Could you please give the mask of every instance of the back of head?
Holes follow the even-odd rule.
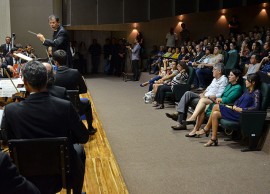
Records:
[[[53,54],[53,60],[57,62],[59,65],[60,66],[62,66],[66,64],[66,52],[63,50],[56,50]]]
[[[52,65],[46,62],[45,62],[42,64],[46,67],[48,79],[47,81],[47,85],[48,87],[53,85],[54,81],[54,76],[53,69]]]
[[[255,73],[247,75],[247,79],[250,83],[254,82],[254,89],[259,89],[260,85],[261,85],[260,78],[260,77],[258,73]]]
[[[47,72],[46,68],[41,62],[37,61],[30,61],[23,66],[22,71],[22,75],[24,80],[28,82],[29,85],[33,88],[38,90],[43,88],[46,87],[47,83]]]

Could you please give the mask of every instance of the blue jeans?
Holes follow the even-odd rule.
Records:
[[[209,80],[211,80],[213,78],[212,73],[212,69],[210,68],[201,68],[203,69],[198,68],[194,71],[196,72],[197,79],[198,77],[198,83],[199,81],[198,85],[199,87],[206,88],[208,86],[209,82]]]

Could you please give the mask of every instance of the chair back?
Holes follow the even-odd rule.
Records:
[[[77,111],[78,111],[79,107],[80,98],[79,95],[79,90],[67,90],[67,92],[68,96],[69,94],[70,100]]]
[[[31,177],[54,176],[60,176],[62,183],[62,187],[67,189],[67,193],[70,189],[67,183],[67,179],[69,175],[70,171],[69,156],[68,139],[65,137],[59,137],[55,138],[49,138],[27,139],[12,139],[8,141],[8,144],[11,158],[12,158],[20,173],[24,176],[31,179]]]
[[[238,53],[236,52],[232,52],[234,53],[230,53],[228,57],[228,59],[225,65],[225,75],[228,75],[231,69],[232,69],[236,68],[239,63],[240,57]]]

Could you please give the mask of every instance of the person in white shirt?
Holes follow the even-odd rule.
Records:
[[[257,54],[253,54],[250,59],[250,64],[246,65],[247,71],[245,75],[242,77],[245,79],[247,79],[247,75],[255,73],[258,71],[259,71],[260,67],[260,56]]]
[[[175,130],[184,130],[186,129],[186,125],[181,121],[186,120],[188,107],[190,105],[197,105],[201,97],[202,98],[206,98],[213,99],[221,97],[222,94],[224,90],[228,83],[228,80],[226,76],[222,73],[224,70],[224,66],[222,63],[218,63],[213,66],[213,76],[214,78],[211,83],[206,89],[203,93],[199,94],[189,91],[185,92],[177,106],[177,112],[175,113],[169,114],[171,113],[166,113],[166,116],[173,119],[174,120],[176,120],[180,123],[175,126],[171,127]]]
[[[169,48],[167,47],[171,47],[175,48],[177,40],[178,40],[177,34],[174,32],[174,28],[172,26],[170,29],[170,32],[167,33],[166,38],[166,47]]]

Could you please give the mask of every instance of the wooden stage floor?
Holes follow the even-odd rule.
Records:
[[[99,118],[90,94],[89,93],[81,96],[81,97],[86,98],[86,97],[90,99],[92,106],[93,117],[94,119],[93,123],[93,127],[97,128],[97,133],[89,139],[88,143],[84,145],[85,150],[86,154],[86,163],[84,183],[83,190],[87,194],[101,194],[105,193],[112,194],[128,194],[128,191],[122,176],[118,165],[113,154],[107,138],[102,126],[102,124]],[[60,194],[64,194],[65,192],[63,189]]]

